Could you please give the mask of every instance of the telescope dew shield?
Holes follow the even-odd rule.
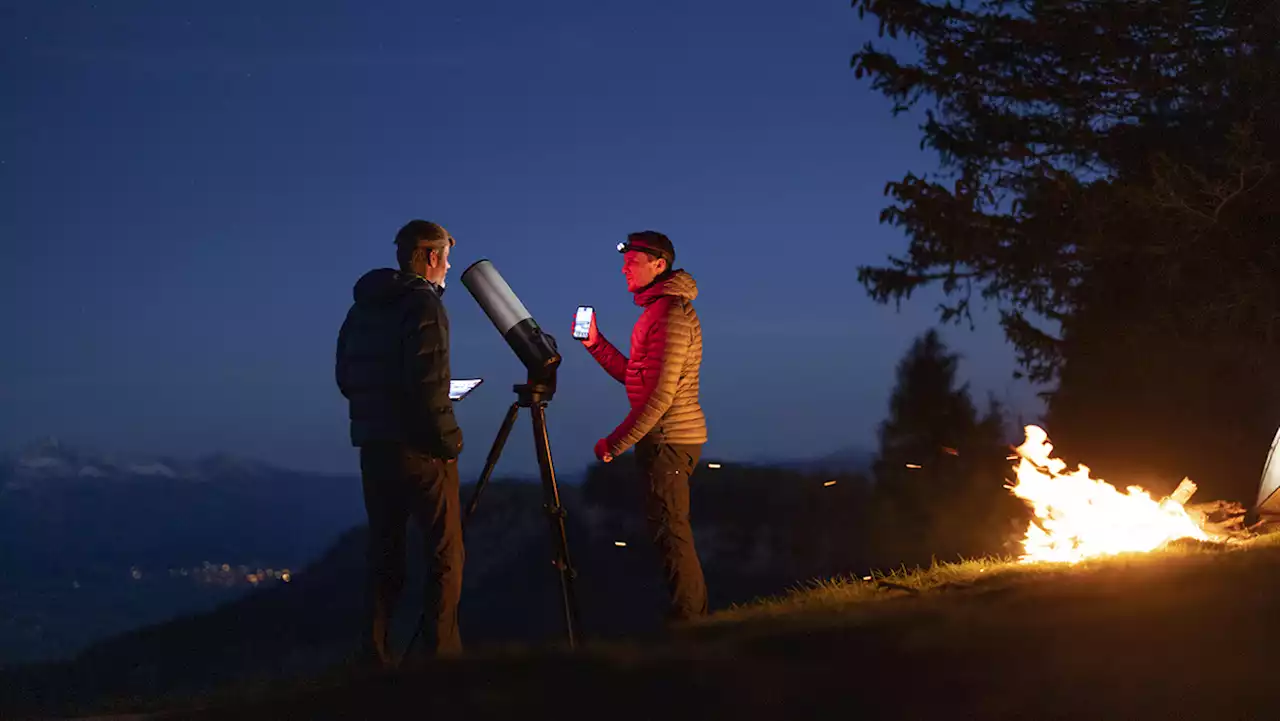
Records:
[[[477,301],[496,328],[532,375],[540,375],[554,371],[562,359],[551,336],[544,333],[490,261],[483,259],[474,263],[461,274],[461,281]]]

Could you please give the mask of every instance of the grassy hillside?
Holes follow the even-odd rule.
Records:
[[[337,719],[422,717],[435,713],[462,713],[467,719],[523,717],[534,712],[561,718],[957,718],[1007,719],[1022,718],[1264,718],[1276,707],[1271,660],[1280,646],[1280,536],[1269,536],[1238,547],[1186,545],[1155,554],[1123,557],[1073,566],[1029,566],[992,561],[964,563],[875,579],[836,580],[719,614],[658,644],[596,644],[574,655],[553,650],[496,652],[430,664],[427,669],[374,677],[339,671],[303,684],[243,686],[190,705],[166,700],[170,713],[153,713],[148,718],[243,719]]]

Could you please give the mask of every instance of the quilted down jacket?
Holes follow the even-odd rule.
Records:
[[[455,458],[462,449],[462,435],[448,394],[451,376],[449,356],[449,321],[439,294],[443,291],[419,276],[390,269],[375,269],[362,277],[353,290],[354,300],[340,331],[337,345],[335,377],[340,391],[349,401],[351,443],[356,446],[384,443],[403,444],[437,458]]]
[[[635,294],[635,303],[644,309],[632,331],[629,357],[625,356],[602,335],[588,350],[606,371],[625,386],[631,409],[625,420],[606,437],[609,453],[619,455],[648,435],[660,442],[675,444],[704,444],[707,440],[706,420],[699,402],[699,373],[703,347],[700,323],[692,303],[698,292],[694,279],[684,270],[676,270]]]

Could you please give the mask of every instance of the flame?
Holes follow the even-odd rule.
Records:
[[[1073,563],[1090,558],[1129,552],[1148,552],[1176,539],[1216,540],[1189,516],[1182,502],[1172,497],[1157,502],[1140,486],[1129,486],[1124,493],[1102,480],[1089,477],[1089,467],[1082,464],[1075,471],[1067,471],[1065,462],[1050,455],[1053,449],[1044,430],[1033,425],[1025,427],[1026,441],[1017,448],[1016,484],[1007,488],[1032,507],[1036,517],[1029,525],[1023,544],[1025,552],[1021,562],[1060,562]],[[1190,493],[1178,493],[1184,502]]]

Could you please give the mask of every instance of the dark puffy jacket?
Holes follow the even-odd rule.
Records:
[[[624,356],[602,335],[589,351],[609,374],[625,384],[631,410],[627,417],[606,439],[610,453],[616,457],[648,434],[660,441],[673,444],[704,444],[707,440],[706,421],[699,402],[699,375],[703,348],[700,322],[692,304],[698,293],[694,279],[683,270],[676,270],[636,294],[633,300],[644,309],[633,329],[630,341],[630,357]]]
[[[350,435],[353,446],[387,442],[405,444],[437,458],[455,458],[462,449],[462,437],[448,393],[451,374],[449,359],[449,322],[437,288],[419,276],[390,269],[376,269],[364,275],[354,287],[354,302],[339,332],[336,359],[336,381],[341,392],[349,401]]]

